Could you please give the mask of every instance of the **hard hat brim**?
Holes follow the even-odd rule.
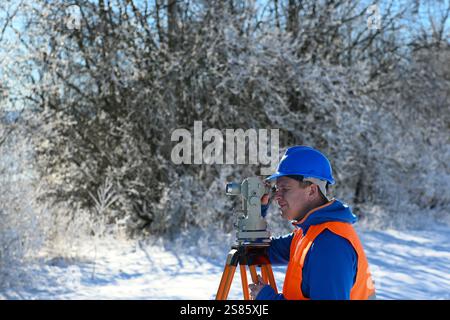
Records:
[[[271,181],[283,176],[296,175],[301,175],[305,177],[316,178],[322,180],[324,180],[323,177],[318,176],[309,174],[291,173],[284,173],[278,172],[274,174],[266,178],[265,177],[265,181]],[[335,180],[333,179],[330,180],[328,179],[325,180],[331,185],[335,184]]]

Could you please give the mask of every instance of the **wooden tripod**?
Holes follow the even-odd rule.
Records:
[[[276,293],[278,293],[272,269],[267,252],[267,246],[255,245],[249,244],[251,245],[234,245],[228,254],[224,270],[216,296],[216,300],[226,300],[228,296],[231,286],[236,268],[239,263],[241,278],[244,300],[250,300],[250,297],[247,278],[247,274],[245,266],[248,265],[253,283],[257,283],[258,281],[256,266],[260,266],[262,277],[265,283],[269,283]]]

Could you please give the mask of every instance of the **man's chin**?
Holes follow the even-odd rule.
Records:
[[[288,215],[286,211],[280,210],[280,214],[282,218],[286,220],[290,220],[288,217]]]

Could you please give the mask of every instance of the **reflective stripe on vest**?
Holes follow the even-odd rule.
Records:
[[[367,259],[364,252],[362,245],[354,229],[351,224],[342,222],[327,222],[322,224],[310,226],[305,236],[303,236],[301,229],[297,229],[294,234],[290,249],[290,260],[287,267],[286,276],[283,288],[283,294],[286,299],[291,300],[307,300],[302,291],[302,275],[305,258],[315,238],[326,229],[346,239],[351,243],[357,254],[358,259],[356,279],[350,293],[350,299],[357,300],[373,299],[375,296],[375,291],[374,284],[372,280]]]

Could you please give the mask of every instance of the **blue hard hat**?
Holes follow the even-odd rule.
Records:
[[[293,175],[298,175],[315,178],[327,181],[331,184],[336,183],[332,175],[332,169],[329,160],[320,152],[312,147],[304,146],[295,146],[287,149],[277,168],[277,172],[265,179],[268,180],[272,180],[282,176]]]

